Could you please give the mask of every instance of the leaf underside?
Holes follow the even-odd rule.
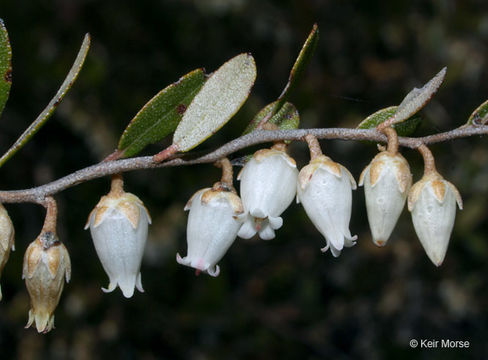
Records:
[[[447,68],[445,67],[421,88],[415,88],[408,93],[397,108],[395,113],[391,117],[391,124],[394,124],[402,122],[410,118],[424,107],[431,99],[442,83],[445,77]]]
[[[85,36],[76,58],[71,68],[64,81],[58,90],[56,94],[51,100],[46,107],[10,148],[0,159],[0,167],[29,141],[39,130],[51,116],[64,97],[76,80],[86,58],[90,45],[90,36],[87,32]]]
[[[148,145],[158,142],[168,135],[175,131],[183,116],[187,108],[195,96],[200,90],[205,82],[206,78],[203,69],[197,69],[180,78],[177,82],[166,87],[157,94],[148,102],[144,106],[131,121],[123,133],[119,142],[118,149],[121,153],[122,157],[130,157],[135,155]]]
[[[398,106],[392,106],[380,110],[370,115],[366,118],[358,125],[357,129],[367,129],[376,128],[380,124],[392,117],[397,111]],[[399,136],[409,136],[415,132],[422,120],[419,115],[415,115],[411,117],[400,123],[394,124],[393,127],[397,132]]]
[[[246,100],[254,83],[256,76],[256,67],[253,57],[249,54],[244,53],[236,56],[225,63],[216,71],[212,74],[195,97],[188,107],[174,134],[173,140],[173,144],[176,145],[179,151],[185,152],[190,150],[204,141],[217,131],[233,117]]]
[[[467,122],[466,125],[486,125],[488,122],[488,100],[483,103],[472,113]]]
[[[7,30],[4,24],[2,19],[0,19],[0,115],[2,114],[3,110],[8,99],[11,86],[12,82],[12,52],[8,34]]]

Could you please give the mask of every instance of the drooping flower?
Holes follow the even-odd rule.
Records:
[[[297,202],[301,202],[307,214],[313,223],[326,240],[326,246],[320,250],[325,253],[329,247],[334,257],[338,257],[344,247],[350,247],[355,245],[356,236],[352,236],[349,229],[349,225],[352,207],[352,190],[356,188],[356,183],[353,177],[345,167],[333,161],[328,157],[324,155],[319,155],[311,160],[309,164],[300,170],[298,179],[297,194]]]
[[[85,229],[89,227],[95,248],[103,267],[109,278],[109,285],[107,289],[101,288],[105,292],[112,292],[118,285],[127,299],[133,296],[135,286],[140,292],[144,292],[141,280],[140,267],[148,233],[148,226],[151,222],[150,216],[142,201],[137,196],[123,191],[121,180],[113,179],[112,188],[108,195],[103,196],[89,216]]]
[[[368,219],[374,243],[379,246],[384,246],[389,238],[396,224],[405,204],[408,192],[412,183],[412,177],[408,163],[404,157],[398,153],[394,153],[387,151],[383,151],[379,153],[363,171],[360,177],[359,184],[361,187],[364,183],[364,188]]]
[[[69,255],[66,248],[59,240],[53,232],[42,232],[36,240],[30,244],[25,253],[23,267],[23,274],[22,278],[25,279],[27,289],[30,297],[31,305],[29,312],[29,318],[26,328],[30,327],[34,322],[38,332],[46,333],[54,328],[54,311],[58,304],[64,285],[64,281],[69,282],[71,275],[71,265]]]
[[[221,187],[219,182],[212,188],[207,188],[200,190],[194,194],[185,206],[185,210],[189,210],[189,214],[187,226],[187,256],[182,258],[178,253],[176,258],[178,263],[187,266],[195,268],[198,272],[202,271],[214,277],[218,276],[220,272],[220,268],[217,264],[225,254],[236,238],[241,223],[237,218],[243,211],[242,202],[232,189],[226,189],[225,186]]]
[[[461,197],[455,186],[444,179],[437,171],[433,170],[425,174],[422,179],[413,185],[408,196],[408,208],[412,215],[412,219],[416,233],[430,260],[437,266],[441,265],[445,257],[451,233],[454,225],[456,210],[456,203],[461,210],[463,206]]]
[[[11,220],[7,212],[1,203],[0,205],[0,275],[1,275],[10,255],[10,251],[15,249],[14,246],[14,235],[15,231]],[[2,298],[2,293],[0,287],[0,301]]]
[[[295,161],[284,151],[284,147],[275,146],[271,148],[257,151],[240,172],[238,178],[241,182],[240,191],[245,213],[240,216],[243,224],[238,233],[241,238],[248,239],[258,233],[261,239],[268,240],[275,238],[275,231],[282,226],[283,221],[280,216],[293,200],[296,194],[296,187],[298,172]]]

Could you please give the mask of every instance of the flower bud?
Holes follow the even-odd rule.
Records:
[[[9,216],[2,204],[0,204],[0,275],[1,275],[10,255],[10,251],[15,249],[14,246],[14,228]],[[2,293],[0,287],[0,301],[2,298]]]
[[[217,263],[225,254],[234,241],[241,224],[237,217],[239,214],[243,213],[243,207],[240,199],[234,192],[221,189],[217,189],[214,185],[214,188],[205,188],[195,193],[185,206],[185,210],[189,210],[189,214],[187,226],[187,255],[183,259],[178,253],[176,258],[178,263],[184,265],[197,269],[197,273],[201,271],[205,272],[214,277],[219,275],[220,269]]]
[[[388,151],[384,151],[379,153],[363,171],[360,177],[359,185],[364,187],[368,219],[374,243],[379,246],[384,246],[389,238],[394,228],[406,202],[407,195],[412,183],[412,177],[408,163],[404,157],[398,153],[394,154]]]
[[[239,217],[244,222],[238,233],[239,238],[249,239],[258,232],[261,239],[268,240],[275,238],[275,231],[282,226],[283,221],[280,216],[293,200],[296,193],[296,187],[298,172],[295,161],[282,150],[271,148],[257,151],[240,172],[238,178],[241,182],[240,191],[245,213]]]
[[[440,266],[444,260],[455,219],[456,207],[456,201],[460,209],[462,209],[462,200],[458,191],[454,185],[443,179],[441,175],[434,171],[423,176],[423,178],[412,187],[408,196],[408,208],[412,215],[412,219],[416,233],[427,254],[430,259],[436,266]]]
[[[29,318],[26,328],[30,327],[34,322],[38,332],[46,333],[54,328],[54,311],[58,304],[64,285],[64,281],[69,282],[71,275],[71,265],[69,255],[66,247],[62,244],[54,233],[50,232],[42,232],[36,240],[30,244],[25,253],[23,267],[23,275],[30,298],[31,302],[31,308],[29,311]]]
[[[356,189],[356,183],[353,177],[345,167],[333,161],[328,156],[320,155],[311,160],[308,165],[301,169],[298,179],[297,194],[297,202],[301,202],[307,214],[313,223],[326,240],[326,246],[320,250],[325,253],[329,247],[334,257],[338,257],[344,247],[350,247],[355,245],[356,236],[351,236],[349,225],[352,207],[352,189]]]
[[[142,201],[138,197],[119,188],[117,191],[112,191],[101,199],[89,216],[85,229],[89,227],[95,248],[103,267],[109,278],[109,285],[107,289],[101,288],[105,292],[112,292],[118,285],[127,299],[133,296],[135,286],[140,292],[144,292],[141,281],[140,267],[148,233],[148,226],[151,222],[150,216]]]

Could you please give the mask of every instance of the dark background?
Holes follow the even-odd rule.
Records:
[[[126,189],[142,198],[154,218],[141,271],[146,294],[136,293],[132,299],[124,299],[119,289],[107,295],[99,289],[109,283],[97,258],[89,233],[82,230],[89,212],[108,189],[108,179],[99,179],[71,188],[56,196],[60,209],[58,232],[71,254],[73,274],[56,312],[56,330],[41,336],[33,329],[23,330],[30,302],[20,275],[24,250],[40,231],[45,210],[34,204],[6,205],[16,228],[16,247],[1,277],[4,298],[0,304],[0,358],[5,359],[300,359],[433,359],[484,358],[488,353],[487,239],[488,139],[475,137],[432,146],[440,173],[456,185],[465,199],[465,210],[458,214],[445,263],[438,269],[429,261],[416,237],[406,209],[386,248],[375,248],[369,235],[362,189],[355,191],[351,231],[359,236],[357,247],[346,249],[338,259],[318,251],[326,243],[307,218],[302,208],[293,203],[284,214],[284,224],[273,241],[238,240],[220,263],[222,275],[213,279],[176,264],[175,252],[186,253],[184,204],[196,190],[209,186],[219,178],[219,171],[210,165],[133,172],[126,176]],[[474,109],[488,98],[487,46],[488,18],[486,1],[325,1],[311,0],[265,1],[254,0],[110,1],[1,1],[0,14],[8,28],[13,49],[13,84],[10,97],[0,122],[0,148],[4,152],[45,106],[63,80],[87,31],[92,34],[92,47],[77,83],[49,122],[28,145],[1,169],[0,189],[18,189],[41,185],[99,161],[115,149],[118,137],[134,114],[158,91],[193,69],[204,66],[210,73],[237,53],[251,52],[257,61],[258,77],[251,96],[237,116],[200,149],[212,147],[237,137],[255,113],[279,95],[295,58],[314,21],[320,26],[320,41],[312,63],[291,99],[300,111],[303,127],[355,127],[364,117],[381,108],[399,103],[409,90],[426,82],[444,66],[448,66],[447,80],[423,113],[424,121],[416,136],[441,132],[462,125]],[[338,141],[322,141],[326,153],[349,168],[356,178],[377,151],[374,144]],[[468,350],[410,349],[409,339],[466,340],[471,344]],[[421,157],[412,150],[404,151],[417,181],[422,173]],[[293,144],[290,150],[301,168],[309,160],[304,144]],[[148,155],[162,149],[169,141],[145,150]]]

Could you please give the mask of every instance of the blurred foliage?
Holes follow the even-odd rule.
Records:
[[[4,153],[0,159],[0,166],[1,166],[12,157],[26,144],[30,141],[30,140],[42,127],[51,116],[62,101],[64,97],[69,91],[75,82],[84,63],[90,46],[90,38],[89,34],[86,34],[77,56],[73,64],[66,77],[53,98],[49,102],[39,115],[26,129],[9,149]],[[11,81],[11,73],[9,76]],[[8,90],[6,94],[8,95]]]
[[[446,259],[441,268],[435,268],[424,253],[405,210],[387,247],[375,248],[369,234],[362,190],[355,191],[351,231],[359,236],[358,245],[335,258],[318,250],[325,243],[299,206],[293,204],[284,214],[284,225],[274,241],[238,240],[221,262],[221,274],[216,280],[175,264],[176,251],[185,252],[186,200],[197,190],[215,183],[220,171],[209,165],[132,172],[126,175],[127,190],[139,195],[151,212],[153,220],[141,277],[146,292],[127,300],[118,291],[104,295],[99,288],[108,284],[88,233],[82,229],[89,212],[110,186],[107,178],[74,187],[56,196],[60,207],[59,232],[72,256],[73,280],[67,285],[56,313],[56,330],[44,336],[22,326],[27,320],[28,296],[21,278],[22,252],[40,231],[45,210],[33,204],[6,205],[16,228],[16,247],[1,277],[4,299],[0,304],[0,343],[3,359],[94,359],[108,357],[124,359],[450,359],[484,358],[488,354],[487,281],[488,261],[486,196],[488,192],[488,139],[476,137],[433,146],[439,172],[458,187],[465,201],[465,211],[459,212]],[[239,136],[256,113],[281,92],[295,58],[313,23],[318,22],[320,37],[314,57],[289,100],[299,109],[302,127],[355,127],[366,115],[399,102],[410,89],[421,85],[443,66],[449,67],[445,83],[421,114],[424,119],[416,135],[436,133],[461,125],[488,94],[487,52],[488,28],[487,2],[480,0],[400,1],[340,1],[176,0],[129,2],[76,0],[27,2],[1,1],[0,14],[7,26],[13,50],[14,77],[10,97],[0,122],[0,143],[5,151],[32,121],[65,76],[84,33],[92,34],[92,47],[80,77],[51,120],[22,151],[2,168],[1,189],[20,189],[42,184],[103,159],[117,147],[117,140],[130,119],[155,93],[198,66],[214,69],[238,53],[251,51],[257,62],[258,76],[251,96],[234,119],[203,145],[207,149]],[[323,141],[324,152],[347,167],[357,177],[377,151],[374,145],[341,141]],[[469,350],[413,350],[407,345],[410,338],[470,340]],[[293,143],[290,150],[301,168],[309,158],[304,144]],[[423,167],[418,153],[404,150],[417,180]],[[170,144],[165,142],[147,147],[143,154],[153,154]]]

